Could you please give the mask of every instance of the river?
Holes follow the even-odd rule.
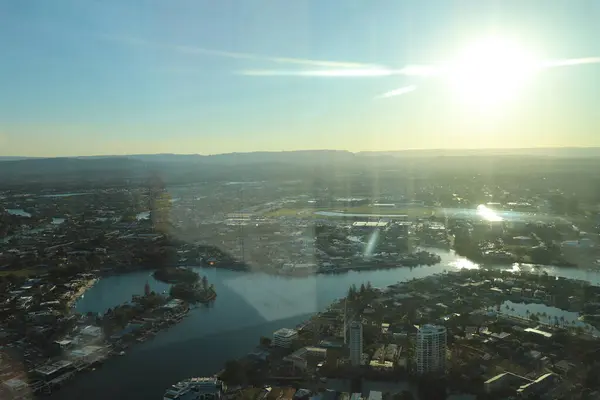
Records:
[[[462,268],[477,268],[476,264],[443,250],[425,249],[440,254],[443,263],[429,267],[405,268],[351,272],[337,275],[314,275],[303,277],[287,277],[245,272],[196,268],[199,273],[208,277],[209,282],[215,285],[218,297],[212,306],[193,309],[181,323],[160,333],[150,341],[132,347],[125,356],[110,359],[100,368],[77,377],[64,388],[54,394],[53,399],[73,400],[82,398],[104,400],[108,398],[159,399],[168,386],[186,377],[211,375],[220,370],[228,359],[239,357],[249,352],[258,344],[260,336],[269,336],[280,327],[293,327],[314,313],[324,309],[334,300],[344,296],[350,285],[371,282],[374,287],[382,287],[397,282]],[[130,299],[132,294],[142,294],[146,282],[157,292],[167,290],[169,286],[153,279],[148,270],[103,278],[77,301],[76,309],[81,312],[101,312]],[[600,273],[580,270],[549,267],[540,269],[554,275],[587,280],[600,285]]]

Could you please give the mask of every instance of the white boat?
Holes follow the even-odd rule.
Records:
[[[181,381],[173,385],[167,389],[163,397],[164,400],[217,400],[221,399],[226,388],[223,382],[215,377],[203,377],[199,378],[192,378]]]

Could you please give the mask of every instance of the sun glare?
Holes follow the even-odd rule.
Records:
[[[466,101],[482,107],[503,103],[515,97],[537,68],[538,64],[532,55],[515,44],[501,39],[494,38],[479,41],[465,49],[453,63],[449,65],[447,72],[450,83],[461,98]]]
[[[495,211],[482,204],[477,207],[477,214],[483,219],[487,221],[494,222],[499,222],[503,220],[503,218],[498,215]]]

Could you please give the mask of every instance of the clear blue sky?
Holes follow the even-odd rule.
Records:
[[[401,76],[370,78],[261,77],[240,75],[238,71],[252,69],[298,70],[324,68],[306,63],[274,62],[274,57],[376,64],[399,68],[407,64],[436,64],[452,58],[465,44],[490,34],[515,39],[543,59],[600,57],[600,0],[507,0],[497,1],[405,0],[305,0],[301,1],[199,0],[78,0],[26,1],[0,0],[0,155],[42,156],[174,152],[207,154],[237,151],[337,148],[354,151],[417,148],[566,146],[599,146],[597,97],[600,92],[600,64],[552,69],[536,75],[515,99],[494,115],[483,115],[459,102],[440,80]],[[373,100],[374,96],[399,87],[416,84],[416,91],[392,98]]]

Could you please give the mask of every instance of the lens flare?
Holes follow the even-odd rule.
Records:
[[[493,38],[479,41],[467,48],[448,68],[447,76],[450,83],[459,97],[463,100],[481,106],[497,105],[514,98],[535,72],[540,69],[541,65],[530,53],[513,43],[501,39]]]

